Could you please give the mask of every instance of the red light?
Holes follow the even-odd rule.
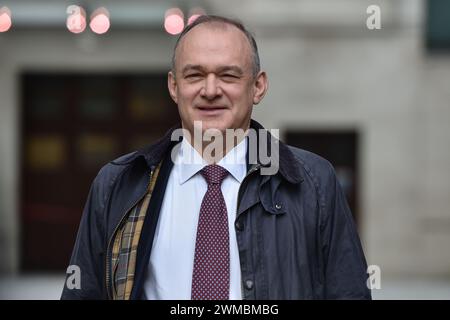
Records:
[[[189,16],[190,16],[188,20],[188,25],[189,25],[195,21],[200,16],[205,14],[205,12],[202,8],[198,7],[199,8],[194,8],[190,10],[190,12]]]
[[[197,18],[201,16],[202,15],[194,14],[196,15],[192,15],[188,20],[188,25],[189,25],[194,22]]]
[[[181,33],[184,28],[184,16],[182,12],[179,8],[171,8],[166,11],[165,16],[164,26],[166,31],[170,34],[175,35]]]
[[[66,13],[70,15],[68,16],[66,21],[66,25],[69,31],[76,34],[80,33],[84,31],[86,27],[86,15],[85,11],[82,7],[74,5],[70,5],[72,6],[67,7]]]
[[[93,32],[98,34],[102,34],[106,33],[109,29],[110,28],[110,24],[109,13],[107,9],[103,7],[96,9],[91,16],[91,18],[90,27]]]
[[[11,15],[11,11],[6,7],[2,7],[0,10],[0,32],[5,32],[9,30],[11,28],[12,24]]]

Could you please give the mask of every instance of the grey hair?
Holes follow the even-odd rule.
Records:
[[[172,58],[172,71],[175,76],[176,50],[182,38],[191,30],[195,27],[201,24],[208,23],[220,23],[225,24],[232,25],[236,27],[243,32],[248,40],[252,50],[252,74],[254,79],[260,71],[260,60],[257,45],[255,40],[253,36],[240,21],[233,19],[215,15],[202,15],[193,22],[185,27],[178,37],[174,47]]]

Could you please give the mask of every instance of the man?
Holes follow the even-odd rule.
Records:
[[[178,127],[172,129],[158,142],[140,151],[118,158],[102,168],[93,183],[88,197],[70,264],[79,267],[81,280],[76,287],[71,283],[73,276],[69,275],[61,298],[69,299],[371,299],[367,285],[366,263],[352,217],[331,165],[325,160],[309,152],[282,144],[251,117],[252,108],[262,100],[268,88],[266,72],[261,71],[256,43],[250,33],[239,22],[218,16],[202,16],[184,30],[178,40],[174,50],[172,70],[168,73],[168,88],[171,96],[178,106],[183,132],[173,139]],[[265,148],[271,153],[270,162],[262,161],[261,152]],[[244,133],[227,139],[226,133],[230,130]],[[217,148],[208,149],[214,142]],[[265,170],[275,166],[277,170]]]

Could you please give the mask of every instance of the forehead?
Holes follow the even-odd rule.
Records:
[[[243,32],[233,25],[225,24],[205,23],[195,27],[186,34],[181,40],[176,52],[176,69],[181,68],[185,65],[190,64],[202,65],[206,67],[210,66],[213,67],[217,65],[238,65],[244,68],[251,62],[251,58],[252,50],[249,41]]]

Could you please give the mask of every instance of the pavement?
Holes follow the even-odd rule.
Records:
[[[373,300],[450,300],[450,279],[446,278],[441,279],[431,278],[393,278],[391,279],[383,279],[380,289],[372,289]],[[59,299],[61,294],[65,278],[64,274],[33,274],[31,275],[9,276],[0,276],[0,300],[52,300]]]

